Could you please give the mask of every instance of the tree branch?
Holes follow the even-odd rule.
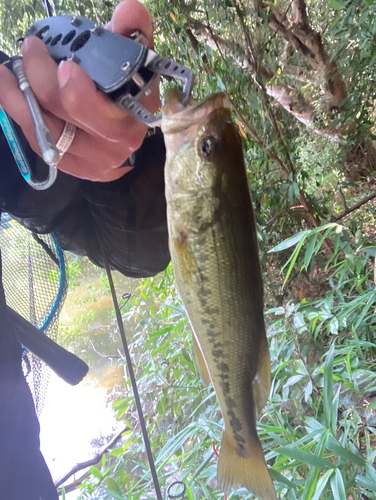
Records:
[[[309,27],[309,23],[307,14],[306,7],[304,0],[292,0],[292,9],[294,20],[300,27],[304,28]]]
[[[356,210],[366,203],[370,201],[375,198],[376,198],[376,192],[375,192],[370,195],[366,197],[351,207],[349,207],[346,211],[346,209],[338,214],[333,220],[335,222],[343,218],[352,212]]]
[[[122,358],[118,355],[106,355],[102,354],[96,350],[96,349],[91,339],[90,342],[95,353],[104,358],[111,359],[120,359]]]
[[[292,76],[296,79],[304,83],[308,83],[313,85],[317,85],[317,77],[316,72],[303,67],[285,64],[282,69],[283,69],[283,73],[287,75]]]
[[[345,85],[334,61],[331,60],[322,43],[321,35],[310,27],[304,0],[293,0],[293,10],[294,18],[288,19],[273,5],[269,5],[274,17],[269,23],[270,28],[281,36],[299,52],[309,63],[320,76],[324,77],[326,83],[324,91],[328,98],[330,109],[339,107],[347,95]]]
[[[291,211],[305,211],[304,207],[301,205],[297,206],[287,208],[289,209],[284,209],[280,211],[276,214],[268,221],[266,222],[266,226],[270,225],[277,221],[281,216],[286,215]]]
[[[116,443],[121,437],[123,433],[129,430],[129,427],[125,427],[117,434],[92,458],[82,463],[78,463],[68,472],[61,478],[54,482],[56,488],[58,487],[67,481],[71,476],[84,469],[92,466],[97,464],[101,459],[103,455],[109,448],[113,447]]]

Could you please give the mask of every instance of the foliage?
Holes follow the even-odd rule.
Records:
[[[330,290],[322,300],[294,302],[267,311],[273,381],[270,399],[257,425],[277,491],[284,498],[298,499],[360,498],[363,493],[370,499],[375,498],[376,474],[373,464],[376,456],[376,403],[364,395],[376,393],[376,377],[374,367],[376,347],[372,336],[375,329],[373,269],[369,269],[370,258],[376,255],[376,246],[365,246],[351,238],[341,226],[333,225],[321,230],[328,238],[328,231],[335,232],[335,249],[332,259],[328,261]],[[136,333],[131,349],[161,487],[166,489],[177,478],[187,484],[188,498],[203,499],[220,499],[223,495],[215,490],[216,459],[211,443],[220,444],[222,423],[219,409],[212,388],[204,388],[193,363],[192,334],[173,281],[171,266],[162,276],[143,281],[124,320],[137,322]],[[145,454],[129,380],[126,384],[126,397],[113,403],[118,417],[124,419],[134,431],[127,433],[123,447],[114,449],[100,470],[95,470],[95,477],[83,486],[82,498],[88,498],[100,487],[100,498],[153,498],[153,486]],[[309,267],[322,246],[318,231],[305,232],[279,246],[279,251],[297,244],[293,257],[303,267]],[[230,494],[228,498],[252,498],[244,489]],[[307,245],[299,244],[306,239]]]

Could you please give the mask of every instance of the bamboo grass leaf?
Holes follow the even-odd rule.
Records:
[[[323,397],[324,411],[324,417],[327,430],[331,428],[331,411],[333,392],[333,369],[334,355],[335,343],[333,342],[327,354],[324,369],[324,393]]]
[[[334,471],[333,469],[325,472],[323,476],[318,480],[314,495],[313,494],[312,500],[320,500],[322,494],[326,486],[328,481],[332,475]]]
[[[307,230],[305,230],[285,240],[281,243],[270,250],[269,251],[268,253],[277,252],[279,252],[287,249],[295,245],[303,240],[304,242],[305,237],[311,232]]]
[[[346,494],[345,487],[342,475],[340,470],[336,469],[334,474],[331,477],[331,487],[334,499],[335,500],[343,500],[346,498]]]
[[[279,454],[298,461],[302,463],[305,463],[314,467],[317,467],[321,469],[331,469],[335,467],[335,465],[327,461],[308,452],[306,452],[287,447],[281,447],[276,449],[276,452]]]

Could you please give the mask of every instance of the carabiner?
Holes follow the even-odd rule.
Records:
[[[0,123],[18,168],[25,180],[34,190],[44,190],[52,186],[56,179],[57,175],[57,169],[56,165],[49,165],[49,173],[47,177],[44,181],[36,181],[33,176],[28,160],[19,141],[11,118],[7,114],[0,105]]]

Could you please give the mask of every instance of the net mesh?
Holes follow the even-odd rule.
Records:
[[[52,235],[36,235],[23,227],[17,221],[7,214],[3,212],[0,223],[0,247],[2,251],[3,283],[7,304],[27,320],[55,341],[57,337],[59,313],[63,304],[67,289],[65,274],[65,263],[63,253],[54,240]],[[32,354],[25,351],[23,359],[23,369],[33,396],[36,412],[38,417],[42,411],[50,374],[50,369],[38,358]]]

